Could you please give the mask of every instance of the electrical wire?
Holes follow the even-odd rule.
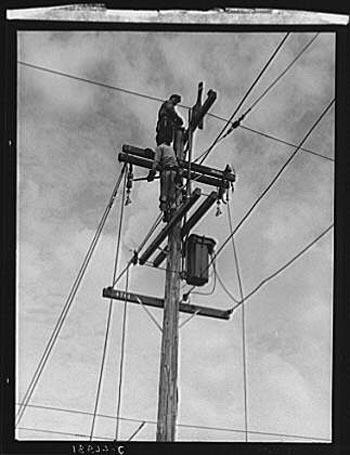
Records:
[[[213,266],[218,280],[222,288],[227,295],[236,303],[240,303],[240,302],[228,289],[224,283],[218,272],[216,262],[215,264],[215,259],[214,257]]]
[[[130,437],[128,440],[129,441],[131,441],[141,430],[145,425],[146,423],[147,422],[143,421]]]
[[[317,440],[321,441],[330,442],[329,438],[324,438],[291,434],[266,432],[254,430],[249,430],[249,434],[257,434],[269,436],[275,436],[305,439],[306,440]],[[242,433],[246,430],[228,428],[187,424],[183,424],[179,423],[175,425],[178,427],[200,429]],[[73,414],[88,415],[92,416],[91,412],[72,410],[68,409],[41,405],[29,404],[28,407],[50,410]],[[144,422],[148,424],[155,425],[158,423],[152,420],[129,418],[123,417],[119,417],[119,420],[134,422]],[[103,414],[98,414],[98,417],[106,418],[107,419],[116,420],[115,416]]]
[[[271,63],[272,62],[290,34],[291,33],[287,32],[273,53],[257,76],[244,96],[234,111],[230,118],[226,123],[206,152],[204,156],[200,159],[199,163],[202,164],[209,155],[211,151],[215,146],[221,138],[228,125],[229,125],[251,92],[263,75]],[[194,162],[198,161],[196,159]]]
[[[273,273],[264,279],[251,291],[244,297],[244,303],[250,298],[263,286],[284,271],[309,250],[313,246],[324,236],[332,229],[334,225],[332,223],[328,228],[324,230],[321,234],[300,251],[291,259]],[[231,309],[232,311],[239,307],[242,303],[242,299],[241,302],[239,302]]]
[[[105,365],[108,342],[109,336],[112,317],[113,307],[114,307],[112,298],[110,299],[107,318],[106,325],[102,358],[96,396],[93,417],[91,426],[90,437],[90,441],[92,440],[95,424],[100,397],[101,392],[102,382]],[[122,229],[123,225],[125,204],[125,200],[127,181],[127,173],[125,173],[124,178],[124,182],[122,196],[121,201],[119,223],[114,266],[113,275],[113,280],[115,280],[118,264],[120,250]]]
[[[125,298],[123,310],[122,334],[120,357],[119,369],[118,388],[117,410],[116,417],[116,421],[115,440],[118,440],[119,430],[119,420],[121,404],[121,396],[123,377],[123,373],[125,350],[126,330],[127,308],[127,297],[129,282],[129,269],[127,269],[126,275],[125,294]]]
[[[134,262],[135,254],[136,258],[140,252],[149,239],[157,228],[162,219],[163,215],[161,212],[157,217],[155,221],[144,239],[140,245],[134,252],[133,256],[131,257],[122,271],[118,276],[113,282],[112,286],[113,288],[116,284],[128,270],[129,268]]]
[[[317,32],[313,37],[302,49],[297,55],[287,66],[280,74],[264,91],[253,103],[247,110],[244,115],[244,117],[262,100],[277,83],[293,66],[306,51],[316,39],[319,36],[320,32]]]
[[[296,149],[289,157],[268,185],[256,200],[245,214],[231,234],[227,237],[223,243],[218,249],[214,255],[207,268],[209,268],[213,260],[216,259],[221,252],[225,247],[229,241],[232,236],[236,234],[236,233],[255,209],[259,203],[266,195],[276,182],[279,178],[283,172],[291,162],[298,152],[304,143],[308,138],[327,113],[335,101],[334,98],[327,106],[313,124],[299,144]],[[189,295],[196,286],[193,286],[188,292]]]
[[[215,270],[213,266],[213,271],[212,275],[214,276],[213,286],[211,290],[207,292],[197,292],[195,291],[191,294],[197,295],[208,296],[213,295],[216,289],[217,279],[217,275]]]
[[[142,300],[142,299],[135,295],[136,298],[141,306],[148,315],[153,322],[158,328],[162,333],[164,331],[157,321],[150,311],[147,308],[144,304]]]
[[[141,97],[147,99],[154,101],[163,102],[165,99],[147,95],[139,92],[138,92],[115,86],[109,85],[95,81],[68,74],[63,72],[50,69],[49,68],[36,65],[26,62],[18,61],[19,64],[29,67],[44,71],[50,73],[84,82],[110,89]],[[294,147],[297,146],[296,145],[283,140],[276,137],[256,130],[242,125],[238,125],[243,129],[254,132],[272,140]],[[206,115],[224,122],[229,122],[233,126],[233,122],[225,118],[210,112],[209,111]],[[334,159],[304,148],[301,148],[301,150],[329,160],[334,162]],[[187,109],[191,109],[190,106],[179,104],[179,106]],[[196,158],[196,160],[200,159],[207,151],[206,149],[201,156]]]
[[[245,314],[243,286],[242,281],[236,246],[235,245],[234,236],[231,237],[234,256],[240,295],[241,297],[242,319],[242,353],[243,375],[244,401],[244,410],[245,432],[245,441],[248,442],[248,403],[247,380],[247,370],[246,347],[246,339],[245,318]],[[230,233],[232,234],[233,228],[231,213],[229,204],[227,204]]]
[[[264,137],[295,148],[297,145],[271,135],[272,134],[265,133],[251,128],[246,126],[241,125],[240,127],[245,130],[252,132],[253,132]],[[301,147],[300,150],[301,151],[312,154],[316,156],[320,157],[333,162],[335,161],[334,158],[329,157],[306,148]]]
[[[61,76],[82,82],[88,83],[93,85],[102,87],[132,95],[159,102],[164,102],[165,100],[161,98],[148,95],[138,92],[104,83],[95,81],[85,78],[77,76],[60,71],[55,70],[45,67],[37,65],[22,61],[18,61],[19,64],[35,69],[49,73]]]
[[[162,266],[155,267],[152,262],[148,261],[146,261],[143,265],[153,269],[154,270],[164,271],[167,272],[167,271],[173,273],[180,274],[182,273],[177,270],[172,270],[168,269],[165,267],[160,267]]]
[[[241,117],[239,121],[235,122],[231,122],[232,118],[228,120],[213,114],[207,114],[218,119],[231,123],[231,128],[216,142],[218,143],[223,139],[229,134],[233,132],[235,128],[242,126],[243,127],[240,123],[251,111],[270,91],[277,83],[292,67],[296,62],[305,52],[311,45],[319,35],[319,32],[314,35],[314,36],[298,54],[287,66],[278,77],[274,79],[274,80],[247,110]],[[208,154],[211,148],[209,148],[196,158],[195,162]],[[322,155],[318,155],[327,158],[329,158]],[[283,140],[278,142],[284,142]],[[245,128],[248,130],[250,128]]]
[[[197,310],[184,321],[179,325],[179,329],[180,329],[192,320],[200,311],[199,309]]]
[[[79,433],[65,432],[54,430],[43,429],[33,428],[23,427],[19,427],[16,429],[21,430],[22,430],[38,432],[50,434],[56,434],[66,436],[73,436],[83,438],[87,438],[90,437],[86,434]],[[103,441],[103,440],[112,441],[113,441],[113,439],[105,437],[99,437],[95,436],[95,439]]]
[[[19,424],[24,414],[26,408],[35,390],[55,344],[71,307],[80,285],[93,253],[100,237],[106,221],[114,202],[125,168],[125,164],[122,168],[111,196],[100,221],[98,227],[78,273],[76,280],[75,280],[53,330],[28,387],[22,400],[22,405],[19,410],[16,417],[16,426]]]

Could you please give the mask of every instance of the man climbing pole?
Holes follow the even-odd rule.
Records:
[[[156,142],[157,146],[155,152],[155,156],[152,169],[147,176],[147,181],[153,181],[156,175],[156,171],[160,171],[160,210],[164,212],[163,221],[168,222],[176,205],[175,196],[175,185],[177,184],[179,171],[179,163],[174,149],[171,145],[174,141],[176,129],[182,126],[184,120],[175,112],[175,107],[181,100],[181,96],[177,94],[172,94],[170,98],[161,105],[158,114],[158,119],[156,129]]]
[[[176,206],[175,194],[176,196],[175,187],[178,183],[179,164],[174,149],[171,147],[169,139],[167,142],[164,142],[157,146],[155,150],[155,156],[152,168],[148,174],[147,179],[149,182],[154,180],[157,169],[160,173],[160,210],[164,212],[163,221],[168,222]]]
[[[171,144],[174,139],[174,133],[176,128],[182,126],[184,120],[179,116],[175,110],[176,105],[181,102],[181,96],[177,94],[172,94],[169,99],[162,104],[159,110],[158,115],[158,119],[156,127],[156,142],[157,146],[163,143]]]

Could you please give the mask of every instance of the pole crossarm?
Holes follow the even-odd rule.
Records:
[[[180,207],[175,214],[163,229],[157,236],[151,244],[142,255],[139,260],[140,265],[143,265],[156,249],[162,242],[173,228],[175,224],[181,220],[187,212],[194,204],[199,198],[201,194],[201,188],[196,188],[188,199]]]
[[[203,175],[201,172],[191,171],[189,176],[186,172],[183,176],[184,178],[194,180],[201,183],[220,188],[229,188],[229,180],[225,178],[220,178],[214,177],[207,175]],[[147,159],[141,157],[135,156],[121,152],[118,156],[118,161],[128,163],[135,165],[148,169],[152,169],[153,160]],[[222,173],[224,171],[218,171]]]
[[[231,182],[235,182],[236,178],[235,174],[232,172],[225,172],[221,170],[207,166],[194,163],[190,163],[187,161],[183,161],[180,166],[184,169],[188,170],[190,166],[192,171],[196,172],[216,178],[221,179],[227,180]],[[122,145],[122,152],[130,155],[151,160],[153,161],[155,154],[153,150],[149,148],[145,148],[145,149],[127,144]]]
[[[203,202],[191,216],[183,226],[181,230],[181,238],[183,239],[198,222],[211,207],[216,201],[218,197],[218,193],[214,190]],[[153,262],[153,267],[159,267],[160,265],[165,259],[167,255],[167,248],[160,252],[155,258]]]
[[[217,97],[217,93],[213,90],[210,89],[207,94],[207,98],[202,106],[199,106],[198,109],[194,110],[194,114],[190,123],[189,128],[192,132],[194,132],[196,128],[201,126],[204,117],[208,112],[211,107],[215,101]]]
[[[140,304],[140,300],[142,301],[143,305],[158,308],[164,308],[164,299],[145,295],[117,290],[111,287],[103,288],[103,297],[116,300],[123,301],[123,302],[127,301],[131,303]],[[232,313],[231,309],[224,310],[179,302],[179,311],[181,312],[218,319],[229,320]]]

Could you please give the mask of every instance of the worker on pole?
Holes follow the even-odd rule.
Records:
[[[153,181],[158,170],[160,173],[160,210],[164,212],[163,221],[168,222],[176,206],[175,195],[175,185],[178,184],[179,164],[174,147],[171,146],[175,139],[175,135],[176,129],[181,127],[183,123],[183,119],[176,112],[175,107],[181,100],[181,96],[177,94],[172,94],[170,98],[161,105],[158,114],[158,119],[156,129],[156,142],[157,146],[155,150],[155,156],[152,168],[147,177],[147,181]]]
[[[178,178],[179,172],[179,163],[173,148],[168,141],[164,142],[157,146],[155,150],[155,156],[152,167],[147,177],[147,181],[153,181],[158,170],[160,173],[160,210],[164,212],[163,221],[168,222],[176,207],[176,198],[175,185],[179,184]]]
[[[176,105],[181,102],[181,96],[177,94],[172,94],[169,99],[162,104],[159,110],[158,115],[158,119],[156,127],[156,142],[157,146],[163,143],[169,143],[169,145],[173,142],[174,138],[175,129],[183,125],[183,120],[177,113],[175,109]]]

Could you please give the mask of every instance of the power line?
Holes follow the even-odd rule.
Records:
[[[113,282],[112,286],[113,288],[116,284],[128,270],[131,265],[131,264],[136,263],[138,255],[144,246],[157,228],[162,219],[163,215],[161,212],[157,217],[155,221],[149,231],[140,245],[134,252],[133,256],[131,257],[122,271],[118,276]]]
[[[86,434],[66,432],[65,432],[54,430],[43,429],[33,428],[23,427],[19,427],[16,429],[21,430],[31,431],[52,434],[57,434],[67,436],[73,436],[86,438],[89,436]],[[95,436],[95,439],[104,440],[108,440],[113,441],[113,439],[105,437],[99,437]]]
[[[51,69],[41,66],[22,61],[18,61],[19,64],[49,73],[54,74],[75,80],[106,88],[116,91],[122,92],[147,99],[163,103],[164,99],[144,94],[140,92],[134,91],[127,89],[100,82],[94,81],[90,79],[85,78],[69,74],[64,72]]]
[[[308,440],[318,440],[327,442],[331,442],[328,438],[324,438],[291,434],[266,432],[253,430],[249,430],[249,433],[254,434],[258,434],[270,436],[292,437],[297,438]],[[177,424],[177,427],[191,428],[209,430],[213,430],[231,432],[244,433],[246,430],[220,427],[198,425],[186,424]],[[50,410],[61,412],[84,415],[94,415],[90,412],[73,410],[68,409],[49,406],[29,404],[28,407]],[[129,418],[123,417],[119,417],[119,420],[121,420],[139,423],[144,422],[148,424],[155,425],[158,423],[152,420]],[[98,414],[98,418],[99,417],[115,420],[118,419],[114,416],[103,414]]]
[[[287,66],[280,74],[265,90],[250,107],[241,117],[238,121],[234,122],[228,121],[228,120],[213,114],[207,114],[218,119],[231,123],[231,127],[226,133],[226,134],[219,139],[218,142],[225,138],[228,134],[232,133],[234,129],[241,126],[244,128],[241,124],[241,122],[246,116],[269,92],[277,83],[292,67],[296,62],[305,52],[315,40],[319,34],[319,32],[314,35],[314,36],[298,54]],[[202,154],[197,157],[195,161],[199,160],[203,155],[207,156],[209,149],[206,149]],[[315,153],[315,154],[323,157],[329,159],[329,158]],[[272,139],[279,140],[276,138],[270,138]],[[258,132],[256,131],[251,129],[251,131]],[[284,141],[278,141],[284,143]],[[248,130],[250,128],[245,128]],[[287,145],[292,145],[291,143]]]
[[[210,296],[211,295],[215,292],[217,281],[217,274],[214,266],[213,268],[213,272],[212,274],[214,277],[213,285],[211,290],[207,292],[193,292],[194,295]]]
[[[130,441],[139,433],[146,423],[147,422],[143,421],[130,437],[128,440],[129,441]]]
[[[213,264],[213,265],[215,269],[217,278],[222,288],[229,297],[231,299],[236,303],[240,303],[240,301],[230,292],[220,276],[217,269],[217,265],[215,263],[215,258]]]
[[[76,80],[102,87],[129,94],[154,101],[161,102],[165,99],[143,94],[145,93],[138,92],[123,88],[106,84],[88,79],[76,76],[63,72],[32,64],[26,62],[18,61],[18,63],[28,67],[34,68],[43,71]],[[242,125],[238,125],[243,129],[259,134],[265,137],[278,142],[294,147],[296,147],[296,145],[268,134],[256,130]],[[301,150],[329,160],[334,162],[334,159],[323,155],[305,148],[301,148]],[[207,115],[214,118],[224,122],[229,122],[232,126],[233,122],[221,116],[208,112]],[[178,106],[188,109],[190,109],[190,106],[184,105],[182,104]],[[201,155],[196,159],[198,159],[203,155]],[[208,152],[206,150],[204,153]]]
[[[242,281],[239,264],[237,252],[233,235],[231,238],[236,268],[240,294],[241,298],[242,314],[242,352],[243,374],[244,402],[245,431],[246,442],[248,442],[248,405],[247,382],[247,370],[246,347],[246,340],[245,319],[245,315],[243,286]],[[229,226],[232,235],[233,229],[230,207],[227,203]]]
[[[81,282],[104,227],[106,221],[115,199],[125,168],[125,166],[123,166],[112,193],[101,219],[88,251],[84,259],[75,281],[68,296],[63,309],[58,319],[47,344],[37,367],[29,385],[22,400],[22,405],[18,411],[16,425],[17,426],[22,418],[26,408],[36,388],[41,375],[46,365],[53,348],[54,347],[65,320],[71,307]]]
[[[317,32],[314,36],[304,47],[298,54],[287,66],[282,72],[264,91],[254,102],[248,109],[245,113],[244,116],[245,116],[264,98],[267,94],[277,83],[292,67],[311,45],[316,39],[319,35],[321,33]]]
[[[259,131],[246,126],[241,125],[240,127],[245,130],[250,131],[267,138],[278,142],[292,147],[294,148],[298,146],[297,145],[286,141],[270,134]],[[329,157],[306,148],[300,147],[300,151],[306,152],[334,162],[334,158]]]
[[[159,323],[158,323],[156,319],[151,312],[151,311],[148,310],[146,306],[143,302],[142,299],[137,296],[135,296],[141,306],[150,318],[155,325],[156,325],[158,329],[162,332],[163,330]]]
[[[299,252],[295,256],[282,266],[273,273],[264,279],[251,291],[244,297],[245,298],[236,304],[232,309],[232,311],[237,308],[242,304],[243,300],[246,301],[251,297],[263,286],[281,273],[294,263],[298,259],[308,251],[312,247],[324,236],[333,228],[334,224],[332,224],[326,229],[317,237]]]
[[[92,440],[95,424],[98,407],[100,399],[100,395],[102,386],[102,382],[105,364],[107,349],[111,323],[113,308],[114,307],[112,298],[110,299],[107,318],[106,325],[102,358],[98,383],[97,391],[95,401],[94,413],[91,426],[90,436],[90,440]],[[120,208],[120,213],[117,239],[115,259],[113,274],[113,280],[115,280],[117,269],[119,257],[121,241],[121,235],[124,217],[125,200],[127,180],[127,175],[125,172],[123,189]]]
[[[125,299],[123,309],[122,333],[121,348],[120,354],[119,371],[118,392],[117,411],[116,418],[117,416],[116,425],[115,439],[118,440],[119,424],[119,420],[121,404],[121,394],[123,378],[123,373],[124,361],[125,351],[126,329],[127,307],[127,297],[129,282],[129,270],[128,268],[126,274],[125,295]]]
[[[265,189],[261,194],[256,200],[251,207],[238,224],[234,230],[230,235],[224,242],[218,250],[215,255],[216,258],[218,255],[226,245],[232,236],[235,234],[255,208],[263,198],[273,186],[296,155],[300,148],[309,137],[317,126],[321,121],[331,107],[335,101],[335,99],[333,99],[324,110],[306,134],[294,152],[290,156],[277,173]]]
[[[223,243],[214,255],[212,259],[208,265],[207,269],[209,268],[212,262],[221,252],[227,244],[231,238],[238,230],[244,223],[259,203],[273,186],[279,178],[283,172],[297,154],[301,147],[311,134],[326,114],[336,100],[334,98],[323,111],[301,141],[294,152],[290,156],[277,173],[268,185],[252,205],[240,221],[236,227],[231,234],[227,237]],[[188,293],[189,295],[196,286],[192,286]]]
[[[225,130],[237,113],[245,101],[266,70],[274,59],[288,37],[290,32],[287,32],[275,50],[262,69],[236,108],[230,118],[226,123],[216,138],[210,146],[204,155],[199,162],[201,165],[206,158],[207,158],[211,151],[215,146],[221,138]],[[195,162],[197,160],[197,159],[193,161]]]

